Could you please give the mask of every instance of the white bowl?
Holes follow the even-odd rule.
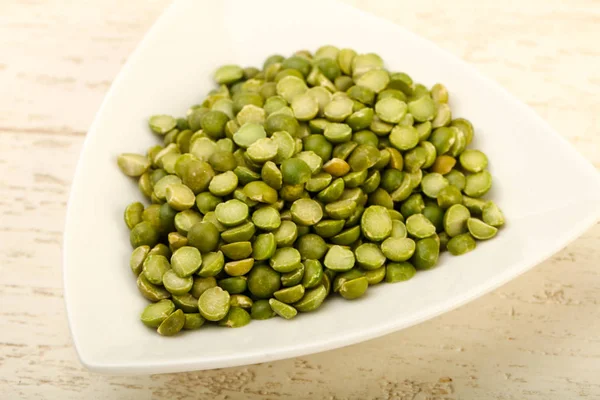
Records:
[[[67,217],[64,245],[64,280],[66,305],[74,343],[83,365],[95,371],[115,373],[155,373],[214,368],[269,361],[342,347],[396,331],[448,311],[497,287],[536,265],[578,236],[597,220],[600,208],[600,181],[597,171],[543,121],[534,112],[465,63],[444,52],[431,43],[395,25],[333,1],[280,2],[276,1],[242,1],[200,2],[190,0],[177,2],[164,13],[131,57],[112,86],[88,134],[75,175]],[[450,90],[453,115],[469,118],[477,129],[473,146],[488,153],[495,184],[490,195],[504,210],[508,223],[494,240],[479,243],[476,251],[460,257],[442,256],[436,269],[419,273],[409,282],[377,285],[358,301],[329,300],[315,313],[303,314],[290,322],[277,317],[267,321],[255,321],[242,329],[206,328],[166,339],[139,322],[139,316],[147,302],[139,293],[128,265],[130,252],[129,235],[122,218],[123,210],[128,203],[141,199],[136,183],[122,175],[116,165],[116,156],[123,152],[143,152],[157,140],[147,129],[147,116],[158,113],[184,114],[187,107],[200,101],[213,84],[210,78],[215,68],[224,63],[261,66],[264,59],[275,52],[287,55],[298,49],[315,49],[324,43],[380,54],[391,70],[406,71],[417,81],[429,85],[442,81]]]

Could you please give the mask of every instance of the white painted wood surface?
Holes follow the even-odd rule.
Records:
[[[151,376],[123,377],[92,374],[81,367],[71,344],[64,311],[61,275],[61,241],[67,197],[77,158],[87,129],[108,87],[127,57],[169,1],[140,1],[0,0],[0,399],[59,399],[106,398],[133,399],[267,399],[290,398],[334,399],[551,399],[600,398],[600,225],[594,228],[546,262],[503,287],[459,309],[419,325],[385,337],[334,351],[266,364],[211,371]],[[381,1],[351,0],[351,4],[403,25],[471,63],[535,109],[543,117],[595,165],[600,168],[600,4],[597,0],[443,1]]]

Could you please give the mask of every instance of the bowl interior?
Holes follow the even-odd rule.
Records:
[[[95,370],[121,373],[164,372],[221,367],[265,361],[330,349],[372,338],[419,322],[459,305],[502,284],[544,259],[581,233],[597,218],[600,199],[600,186],[597,172],[527,107],[462,62],[423,39],[395,25],[333,1],[273,2],[196,2],[191,0],[177,2],[166,11],[138,48],[113,85],[87,137],[74,180],[67,219],[64,253],[65,294],[72,335],[82,363]],[[143,152],[158,140],[147,128],[147,116],[160,113],[182,116],[190,105],[198,103],[213,86],[211,78],[214,69],[225,62],[260,67],[267,56],[276,53],[287,55],[298,49],[314,50],[325,43],[381,54],[390,70],[407,72],[417,81],[429,86],[441,81],[449,88],[453,115],[470,119],[477,130],[472,146],[487,152],[495,184],[489,196],[504,209],[508,223],[495,240],[479,243],[476,251],[460,257],[444,255],[435,269],[418,273],[410,282],[374,286],[363,299],[350,302],[338,299],[327,301],[321,309],[287,322],[279,318],[254,322],[242,329],[208,328],[165,339],[141,324],[138,316],[148,302],[140,296],[128,266],[130,251],[129,236],[121,215],[129,202],[142,200],[135,181],[125,178],[116,167],[115,157],[122,152]]]

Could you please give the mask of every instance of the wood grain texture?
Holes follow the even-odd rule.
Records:
[[[68,192],[77,158],[87,129],[105,93],[124,61],[166,5],[168,1],[116,1],[7,0],[0,2],[0,282],[0,398],[55,399],[107,398],[130,399],[277,399],[282,398],[447,400],[464,399],[547,399],[600,398],[600,272],[600,229],[598,225],[546,262],[503,287],[467,305],[422,324],[384,337],[334,351],[272,363],[211,371],[149,376],[125,377],[92,374],[81,367],[72,348],[64,311],[61,275],[61,243]],[[469,62],[530,105],[585,156],[600,168],[600,48],[600,2],[591,0],[456,1],[382,1],[350,0],[351,4],[403,25]]]

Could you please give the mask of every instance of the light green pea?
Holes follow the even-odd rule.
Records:
[[[310,290],[306,290],[305,294],[301,300],[294,304],[294,308],[298,311],[303,312],[309,312],[319,308],[327,296],[328,293],[326,287],[323,285],[318,285]]]
[[[335,146],[332,156],[336,158],[339,158],[343,160],[346,160],[347,158],[354,150],[358,145],[358,143],[351,141],[343,143],[342,143]]]
[[[487,193],[491,187],[492,183],[492,178],[490,173],[486,170],[470,175],[466,176],[466,182],[465,187],[463,191],[467,196],[474,197],[480,197]]]
[[[489,225],[482,221],[478,219],[474,218],[469,218],[467,221],[467,227],[470,234],[475,238],[481,240],[485,240],[489,239],[493,237],[497,234],[498,230],[496,227]]]
[[[178,177],[174,175],[166,175],[157,182],[154,186],[154,190],[153,192],[156,197],[164,202],[166,199],[166,193],[169,186],[182,183],[182,180]]]
[[[182,310],[177,310],[171,314],[158,326],[157,331],[160,335],[165,336],[171,336],[176,334],[182,330],[185,324],[185,316]]]
[[[266,118],[266,113],[265,109],[258,107],[253,104],[247,104],[240,110],[236,117],[237,122],[240,127],[247,123],[251,123],[255,124],[264,125]]]
[[[323,161],[322,158],[312,151],[302,151],[295,155],[295,157],[300,159],[304,161],[308,165],[310,169],[312,174],[317,174],[320,172],[323,165]]]
[[[444,229],[449,236],[453,237],[463,233],[467,232],[467,222],[470,217],[470,213],[468,209],[461,204],[456,204],[448,208],[444,217]]]
[[[301,263],[300,267],[295,270],[288,273],[281,274],[281,282],[282,286],[287,287],[291,287],[299,284],[302,280],[304,273],[304,265]]]
[[[449,152],[453,157],[458,157],[465,149],[467,145],[467,140],[465,134],[462,130],[458,129],[455,127],[449,127],[454,131],[455,135],[455,140]]]
[[[281,165],[281,170],[283,178],[283,182],[286,184],[293,185],[303,184],[307,182],[310,178],[312,174],[309,166],[303,160],[296,158],[292,158],[284,161]]]
[[[243,276],[247,274],[253,267],[255,259],[251,258],[246,258],[246,259],[227,262],[224,267],[225,272],[230,276],[235,277]],[[250,254],[252,249],[250,247]]]
[[[294,222],[290,221],[282,220],[280,227],[273,232],[278,246],[279,247],[291,246],[294,242],[298,236],[298,227]]]
[[[183,246],[174,252],[171,258],[171,266],[176,274],[181,277],[187,277],[195,273],[200,267],[202,263],[202,257],[200,252],[197,248],[189,246]]]
[[[452,119],[451,126],[462,131],[466,139],[466,145],[470,144],[474,136],[474,129],[472,123],[467,120],[462,118],[458,118],[453,120]]]
[[[252,253],[252,247],[250,241],[242,241],[233,243],[226,244],[220,245],[220,251],[230,260],[240,260],[250,256]],[[234,264],[228,265],[228,262],[225,266],[225,270],[228,274],[232,276],[237,276],[241,274],[237,273],[230,273],[229,268],[233,271],[237,271],[239,268],[239,264]]]
[[[210,192],[216,196],[225,196],[232,193],[237,188],[238,182],[238,178],[236,174],[232,171],[228,171],[221,174],[217,175],[211,180],[208,188]]]
[[[201,315],[206,319],[210,321],[218,321],[224,318],[227,314],[230,308],[230,294],[220,287],[212,287],[214,288],[207,289],[200,297],[198,301],[198,307]]]
[[[347,271],[353,268],[355,261],[355,257],[353,252],[349,249],[338,245],[335,245],[330,248],[325,256],[324,263],[327,268],[334,271],[339,272]]]
[[[352,85],[354,86],[349,87],[346,92],[350,98],[358,102],[361,106],[368,105],[372,105],[375,99],[375,93],[372,89],[362,86],[356,85]],[[355,110],[355,107],[352,108]]]
[[[217,286],[216,280],[212,275],[208,277],[194,277],[194,281],[191,290],[190,288],[190,293],[193,297],[198,298],[208,289]],[[207,258],[207,256],[204,257]],[[196,306],[197,308],[197,303]]]
[[[394,238],[390,237],[383,241],[381,245],[381,250],[387,259],[391,261],[398,262],[406,261],[410,259],[413,255],[415,251],[416,245],[412,239],[408,238]]]
[[[374,270],[379,268],[383,266],[386,260],[386,256],[384,254],[381,250],[379,246],[373,243],[363,243],[354,250],[355,254],[356,260],[359,266],[367,270]]]
[[[361,217],[361,227],[363,235],[368,239],[372,241],[381,241],[387,238],[392,233],[392,221],[386,208],[378,205],[372,205],[374,206],[367,207]]]
[[[392,231],[390,235],[390,237],[397,238],[403,238],[407,237],[407,230],[405,225],[403,221],[397,220],[392,220]]]
[[[255,226],[252,222],[248,221],[239,225],[225,230],[221,232],[221,237],[225,242],[230,243],[241,241],[246,241],[251,239],[255,232]]]
[[[310,226],[314,225],[320,221],[323,217],[323,211],[320,205],[315,200],[309,199],[297,199],[292,205],[290,209],[292,216],[293,220],[298,224],[305,226]]]
[[[408,172],[415,172],[419,170],[424,169],[424,166],[427,161],[428,155],[427,151],[423,147],[419,146],[408,151],[404,156],[404,160],[405,170]]]
[[[247,309],[251,308],[253,304],[253,300],[249,297],[245,295],[239,294],[233,294],[235,295],[230,295],[230,303],[231,307],[238,307],[242,308]]]
[[[350,140],[352,136],[352,130],[349,125],[342,123],[328,123],[324,130],[324,136],[332,143],[341,143],[346,142]]]
[[[373,119],[374,113],[373,108],[364,108],[354,112],[346,119],[345,123],[349,125],[353,131],[357,131],[368,128],[371,124]]]
[[[318,115],[322,117],[324,114],[324,110],[327,105],[331,101],[332,97],[330,92],[325,88],[320,86],[316,86],[309,89],[306,93],[311,96],[315,99],[318,105]]]
[[[208,192],[204,192],[196,195],[196,205],[200,212],[204,214],[210,211],[214,211],[216,207],[222,200],[221,198],[214,195]]]
[[[437,103],[437,109],[435,118],[431,122],[431,127],[436,128],[444,126],[448,126],[451,122],[452,116],[451,110],[449,105],[444,103]]]
[[[378,117],[385,122],[396,124],[400,122],[405,115],[407,111],[407,107],[406,103],[402,101],[392,97],[388,97],[380,100],[375,104],[375,111]]]
[[[175,227],[180,235],[187,235],[192,226],[199,222],[201,222],[202,218],[200,214],[192,209],[188,209],[178,213],[175,215],[174,222]]]
[[[479,150],[468,149],[463,151],[459,158],[462,168],[469,172],[475,173],[480,172],[487,168],[488,162],[487,156]]]
[[[444,176],[448,181],[449,183],[457,188],[462,191],[464,188],[466,184],[466,179],[463,173],[457,170],[453,169],[444,175]]]
[[[212,155],[208,161],[215,171],[221,172],[230,171],[234,170],[237,166],[237,162],[234,155],[231,151],[216,151]]]
[[[188,244],[196,248],[203,253],[210,252],[215,250],[219,241],[219,231],[215,225],[206,221],[202,221],[194,224],[189,230],[187,234]]]
[[[138,277],[136,282],[138,289],[142,295],[147,299],[153,302],[157,302],[164,299],[171,297],[170,293],[162,287],[153,284],[147,279],[142,272]]]
[[[429,269],[436,265],[439,257],[439,244],[436,239],[430,237],[423,239],[417,241],[414,254],[411,261],[415,268],[420,269]]]
[[[175,311],[175,306],[172,301],[167,299],[163,299],[155,303],[148,305],[144,310],[141,315],[140,319],[145,325],[149,327],[156,328],[170,315]]]
[[[247,311],[240,307],[232,306],[225,317],[219,321],[219,325],[224,327],[235,328],[242,327],[248,324],[251,320],[251,316]]]
[[[430,96],[423,96],[415,100],[408,103],[408,110],[415,120],[419,122],[429,121],[433,120],[436,114],[436,108],[434,102]]]
[[[185,322],[183,328],[185,330],[193,330],[201,328],[204,324],[205,320],[199,313],[186,313],[185,316]]]
[[[331,183],[333,178],[331,174],[326,172],[323,172],[316,175],[312,176],[310,180],[305,184],[305,189],[310,192],[319,192],[327,187]],[[329,162],[329,161],[323,166],[325,167]],[[349,165],[348,168],[349,170]]]
[[[263,166],[261,170],[261,176],[262,180],[274,189],[278,190],[281,189],[283,182],[282,174],[281,172],[275,163],[271,161],[267,161]]]
[[[166,272],[170,270],[171,266],[169,262],[165,256],[161,255],[150,255],[143,261],[143,268],[142,272],[149,282],[155,285],[162,285],[163,281],[163,277]]]
[[[440,190],[438,193],[437,200],[438,205],[443,209],[448,208],[455,204],[459,204],[463,202],[463,197],[460,191],[457,187],[452,185],[448,185]]]
[[[172,184],[166,187],[166,199],[169,206],[178,211],[182,211],[191,208],[195,203],[196,198],[193,192],[186,186],[182,184]]]
[[[334,236],[338,234],[343,229],[345,221],[343,220],[337,220],[330,219],[326,220],[323,220],[316,224],[313,228],[316,233],[320,236],[324,238],[329,238]]]
[[[149,118],[149,126],[152,131],[158,134],[163,135],[175,128],[177,125],[177,120],[169,115],[155,115]]]
[[[207,137],[201,137],[194,140],[190,142],[190,153],[197,159],[203,161],[209,161],[210,157],[217,151],[217,147],[214,141]]]
[[[308,259],[304,261],[304,274],[302,280],[302,285],[307,289],[313,288],[320,284],[322,279],[323,273],[323,268],[321,264],[318,260],[312,259]]]
[[[494,202],[490,201],[485,204],[482,210],[482,218],[485,223],[494,227],[499,227],[505,224],[505,220],[504,215],[498,206]]]
[[[309,89],[303,79],[295,76],[286,76],[277,82],[276,90],[278,95],[285,99],[290,105],[293,102],[294,98],[305,93]]]
[[[277,248],[277,243],[275,237],[273,233],[267,233],[258,235],[254,241],[252,248],[254,249],[252,255],[254,259],[259,260],[267,260],[273,256]]]
[[[329,121],[336,122],[342,122],[352,114],[353,110],[353,101],[350,99],[341,97],[333,99],[324,107],[324,115]]]
[[[463,233],[450,238],[446,246],[449,252],[453,255],[461,255],[469,252],[475,249],[476,245],[475,239],[468,233]]]
[[[295,117],[297,119],[300,121],[307,121],[312,119],[318,115],[319,109],[319,104],[313,95],[306,92],[305,93],[295,96],[291,103],[291,107]]]
[[[134,202],[127,206],[124,213],[124,219],[129,229],[131,229],[140,222],[142,222],[142,214],[144,210],[144,205],[139,202]]]
[[[419,147],[423,148],[425,150],[427,157],[426,155],[426,160],[422,167],[425,169],[432,167],[432,166],[435,162],[437,158],[436,157],[437,153],[434,145],[427,141],[422,141],[419,143]]]
[[[223,84],[228,85],[233,83],[241,79],[244,75],[244,70],[240,67],[236,65],[224,65],[217,69],[214,75],[214,80],[219,84]]]
[[[303,297],[305,292],[305,288],[301,284],[297,284],[297,285],[289,287],[284,288],[277,291],[273,294],[275,298],[281,302],[288,304],[294,303],[298,301]]]
[[[350,217],[356,208],[357,206],[356,202],[349,200],[341,200],[326,204],[325,209],[328,216],[333,219],[346,219]]]
[[[274,298],[269,299],[269,303],[273,311],[279,316],[285,319],[290,319],[294,318],[297,314],[297,310],[292,306],[284,303]]]
[[[411,279],[416,273],[416,269],[411,263],[407,262],[401,262],[397,263],[388,263],[386,267],[385,282],[392,283],[404,281]]]
[[[478,198],[472,198],[468,196],[462,196],[462,204],[467,207],[472,215],[482,216],[483,211],[484,207],[488,204],[489,201],[484,199]]]
[[[203,222],[207,222],[212,224],[217,228],[218,232],[223,232],[227,230],[227,229],[218,219],[215,212],[208,212],[208,213],[204,215]]]
[[[364,272],[364,276],[367,280],[368,281],[368,285],[371,286],[375,285],[383,281],[385,277],[386,273],[386,269],[385,265],[375,270],[367,270],[362,272]]]
[[[251,310],[251,318],[258,320],[263,320],[271,318],[275,316],[275,314],[271,308],[270,304],[269,304],[268,300],[261,299],[263,300],[258,300],[253,303]]]
[[[243,148],[247,148],[255,142],[260,139],[266,138],[267,136],[265,129],[262,125],[255,123],[249,122],[242,125],[233,135],[233,141],[239,146]]]
[[[143,264],[150,251],[150,247],[146,245],[141,245],[143,246],[136,247],[133,251],[130,258],[130,268],[135,275],[137,276],[141,273],[143,268]]]
[[[429,139],[430,142],[435,146],[437,155],[440,156],[448,152],[452,147],[456,141],[457,129],[452,127],[441,127],[434,130],[433,131]],[[436,171],[442,173],[444,171]]]
[[[394,125],[383,121],[378,116],[374,116],[369,127],[369,129],[377,135],[384,137],[385,136],[389,133],[391,132],[394,127]]]
[[[271,207],[265,207],[256,210],[252,216],[252,221],[256,227],[267,231],[271,231],[277,229],[281,224],[281,220],[279,212],[275,209]]]
[[[218,204],[215,210],[215,213],[218,220],[221,223],[225,226],[229,227],[238,225],[248,218],[249,212],[248,206],[244,203],[236,199],[233,199],[226,202]]]
[[[245,292],[247,288],[247,276],[237,276],[235,277],[231,277],[219,280],[218,282],[218,286],[230,294],[240,294]]]
[[[351,300],[358,298],[364,295],[368,287],[368,282],[367,278],[363,276],[355,279],[349,280],[343,283],[340,288],[339,291],[340,294],[344,299]]]
[[[382,69],[371,69],[360,76],[359,78],[355,80],[358,86],[362,86],[368,88],[372,90],[376,93],[380,92],[386,88],[390,80],[390,77],[388,72]],[[358,71],[354,71],[355,77]]]
[[[344,230],[335,236],[330,239],[331,243],[344,246],[349,246],[356,242],[360,238],[361,230],[359,226],[353,226],[345,230]]]
[[[268,161],[275,159],[278,150],[277,143],[269,138],[263,138],[257,140],[248,147],[246,154],[254,163],[262,164]]]
[[[166,271],[162,278],[162,282],[164,286],[171,294],[178,295],[182,295],[188,292],[192,287],[193,283],[193,279],[191,276],[183,277],[178,276],[173,269]]]
[[[428,197],[432,198],[436,198],[442,189],[449,185],[449,184],[446,178],[440,174],[436,173],[429,173],[422,178],[421,185],[423,191]]]
[[[265,129],[268,134],[273,134],[276,132],[284,131],[293,137],[296,135],[299,130],[299,123],[293,116],[293,111],[288,108],[290,115],[286,115],[280,111],[286,109],[285,107],[278,111],[280,112],[273,113],[269,116],[265,122]]]
[[[118,166],[125,175],[133,177],[138,177],[145,173],[150,167],[151,163],[148,157],[136,154],[129,153],[125,153],[118,156],[117,161]]]
[[[397,125],[392,130],[389,138],[392,145],[397,149],[403,151],[409,150],[415,147],[419,142],[419,136],[418,132],[414,127],[410,127]]]
[[[351,154],[348,159],[348,163],[353,171],[356,172],[366,171],[367,169],[372,167],[378,162],[380,157],[380,153],[378,149],[374,146],[369,144],[359,144],[354,150]]]
[[[278,196],[277,191],[264,182],[260,181],[253,181],[245,185],[243,189],[245,195],[251,200],[263,203],[272,204],[278,201]]]
[[[290,247],[285,247],[277,249],[272,257],[269,262],[270,266],[276,271],[281,273],[285,273],[290,272],[300,267],[301,261],[301,256],[298,250],[294,248]]]

